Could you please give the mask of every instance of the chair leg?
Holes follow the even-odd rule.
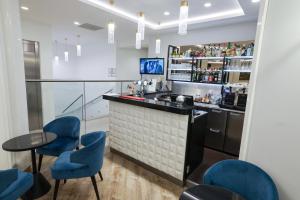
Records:
[[[96,181],[95,176],[91,176],[91,178],[96,195],[97,199],[98,200],[100,200],[100,198],[98,190]]]
[[[43,155],[44,154],[40,154],[39,157],[38,170],[39,173],[42,165]]]
[[[61,180],[56,180],[55,182],[55,186],[53,200],[56,200],[58,192],[60,181]]]
[[[103,177],[101,171],[98,172],[98,173],[100,177],[101,181],[103,181]]]

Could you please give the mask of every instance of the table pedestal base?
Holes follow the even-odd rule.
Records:
[[[23,197],[24,200],[31,199],[36,199],[48,193],[51,188],[51,186],[49,182],[46,179],[41,173],[35,173],[37,174],[33,174],[34,179],[34,183],[32,187]]]

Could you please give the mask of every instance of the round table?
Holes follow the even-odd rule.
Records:
[[[183,192],[181,196],[180,195],[180,200],[247,200],[241,196],[237,194],[232,191],[228,190],[224,188],[219,187],[210,185],[197,185],[199,186],[192,187]]]
[[[49,144],[54,141],[57,137],[57,135],[53,133],[48,132],[44,133],[45,132],[38,132],[40,133],[36,133],[28,134],[24,135],[13,138],[5,142],[2,146],[3,150],[12,152],[31,151],[32,169],[33,176],[34,178],[34,182],[33,186],[24,196],[29,198],[27,199],[33,198],[35,199],[40,197],[46,194],[51,189],[51,185],[41,173],[37,171],[36,158],[35,151],[36,149]]]

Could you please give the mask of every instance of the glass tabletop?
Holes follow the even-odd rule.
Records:
[[[13,138],[5,142],[2,146],[3,150],[15,152],[20,151],[25,151],[35,149],[46,145],[49,144],[54,141],[57,137],[57,135],[53,133],[49,132],[38,132],[40,133],[35,133],[23,135]]]
[[[200,185],[190,188],[183,192],[180,198],[180,200],[246,200],[246,199],[239,195],[231,191],[224,188],[219,187],[215,186],[207,185]]]

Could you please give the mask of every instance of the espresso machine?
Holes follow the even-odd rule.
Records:
[[[220,107],[225,108],[239,110],[244,111],[246,107],[247,99],[247,88],[246,86],[236,85],[224,85],[226,86],[222,86],[222,100],[220,106]]]

